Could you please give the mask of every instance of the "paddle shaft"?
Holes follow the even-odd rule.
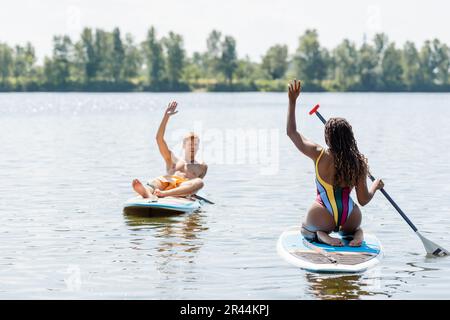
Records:
[[[383,188],[379,190],[382,192],[382,193],[393,206],[402,217],[414,231],[415,232],[419,231],[418,230],[417,228],[406,215],[385,190]],[[315,113],[317,116],[322,122],[325,125],[326,121],[320,113],[316,109]],[[371,181],[375,181],[375,179],[369,172],[368,175],[371,180]]]
[[[213,204],[215,203],[207,199],[202,197],[195,194],[194,193],[193,197],[199,200],[202,200],[209,204]]]

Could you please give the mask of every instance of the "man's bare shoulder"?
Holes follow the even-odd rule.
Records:
[[[203,161],[199,164],[202,170],[202,173],[200,175],[201,179],[202,177],[203,179],[206,174],[208,169],[208,165],[204,162]]]

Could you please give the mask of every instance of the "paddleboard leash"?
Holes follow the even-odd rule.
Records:
[[[303,238],[303,242],[305,246],[314,251],[320,254],[326,258],[333,264],[337,264],[338,262],[337,260],[324,250],[316,246],[309,241],[307,239]]]

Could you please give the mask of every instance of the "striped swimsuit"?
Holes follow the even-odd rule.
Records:
[[[351,187],[334,187],[326,182],[320,177],[318,169],[318,164],[323,154],[325,149],[322,149],[320,154],[316,161],[315,168],[316,172],[316,176],[317,196],[316,201],[321,205],[327,209],[334,219],[336,225],[335,232],[339,231],[340,229],[345,223],[350,216],[354,205],[352,198],[350,197]]]

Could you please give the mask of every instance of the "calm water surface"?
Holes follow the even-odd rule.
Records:
[[[307,273],[288,264],[276,254],[276,241],[282,230],[300,223],[315,195],[313,163],[298,152],[285,135],[286,94],[260,93],[226,94],[0,94],[0,298],[173,299],[323,299],[450,298],[450,259],[426,258],[421,243],[380,193],[363,210],[363,228],[381,238],[386,255],[379,266],[361,275],[326,276]],[[369,158],[372,173],[384,179],[387,190],[425,235],[450,249],[450,167],[449,163],[450,137],[450,94],[311,94],[305,93],[297,113],[299,127],[305,135],[324,145],[322,123],[306,114],[315,103],[320,103],[324,117],[343,116],[351,122],[361,151]],[[172,118],[168,126],[167,141],[176,152],[181,152],[179,138],[190,129],[200,133],[203,159],[210,164],[203,195],[215,201],[216,205],[205,205],[201,212],[186,216],[151,218],[124,215],[121,204],[133,195],[130,185],[132,178],[149,179],[164,172],[164,164],[157,150],[154,137],[165,106],[170,99],[179,100],[179,113]],[[233,145],[233,134],[245,138],[248,143]]]

